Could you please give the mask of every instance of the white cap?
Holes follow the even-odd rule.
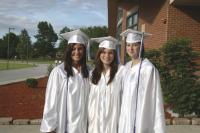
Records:
[[[118,40],[111,36],[107,36],[109,37],[103,37],[95,38],[91,38],[91,41],[95,41],[95,42],[99,43],[99,48],[100,48],[114,49],[115,51],[116,48],[117,43],[118,45]]]
[[[68,44],[74,43],[78,43],[82,44],[87,45],[89,38],[87,35],[80,30],[78,30],[80,29],[68,32],[67,32],[59,35],[61,36],[65,39],[68,40]]]
[[[142,39],[150,35],[151,35],[151,34],[138,31],[130,29],[128,29],[126,30],[120,34],[121,36],[126,37],[126,43],[132,43],[143,42],[143,40]]]

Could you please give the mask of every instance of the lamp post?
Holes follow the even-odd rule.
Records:
[[[7,70],[9,67],[9,50],[10,52],[9,48],[10,46],[9,45],[10,41],[9,43],[10,39],[10,30],[14,30],[14,28],[9,27],[8,39],[8,43],[7,54]]]

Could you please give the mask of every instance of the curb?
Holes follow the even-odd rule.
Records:
[[[200,125],[200,118],[194,118],[190,121],[192,121],[192,125]]]
[[[15,120],[11,117],[0,117],[0,125],[40,125],[41,123],[41,119],[15,119]]]
[[[43,119],[15,119],[15,120],[11,117],[0,117],[0,125],[40,125],[42,120]],[[166,119],[165,121],[167,126],[168,125],[195,125],[200,126],[200,118],[192,118],[191,120],[187,118],[174,118],[172,119]]]
[[[43,75],[39,76],[33,76],[21,79],[8,81],[4,82],[0,82],[0,85],[7,85],[19,82],[26,81],[26,79],[30,78],[34,78],[37,79],[46,77],[48,75]]]
[[[29,119],[15,119],[17,120],[13,120],[13,125],[27,125],[31,122],[30,121]]]
[[[12,123],[13,119],[12,117],[0,117],[0,125],[10,125]]]
[[[191,125],[191,123],[190,119],[186,118],[175,118],[172,120],[172,124],[175,125]]]

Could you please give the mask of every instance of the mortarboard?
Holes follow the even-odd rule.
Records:
[[[107,36],[107,37],[91,38],[91,41],[95,41],[95,42],[99,43],[99,48],[100,48],[114,49],[115,51],[116,48],[117,43],[118,45],[118,40],[111,36]]]
[[[88,44],[89,38],[85,33],[78,29],[79,30],[76,30],[68,32],[61,34],[59,35],[66,40],[68,40],[68,44],[74,43],[78,43],[86,45]]]
[[[126,37],[126,43],[132,43],[143,42],[143,39],[152,34],[147,33],[134,30],[130,29],[128,29],[126,30],[120,34],[122,37]]]

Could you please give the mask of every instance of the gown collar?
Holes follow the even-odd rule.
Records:
[[[72,69],[75,75],[76,74],[80,73],[82,72],[79,72],[76,68],[72,66]]]
[[[102,71],[102,73],[105,77],[109,77],[110,75],[110,68],[105,72],[107,73],[103,73]]]

